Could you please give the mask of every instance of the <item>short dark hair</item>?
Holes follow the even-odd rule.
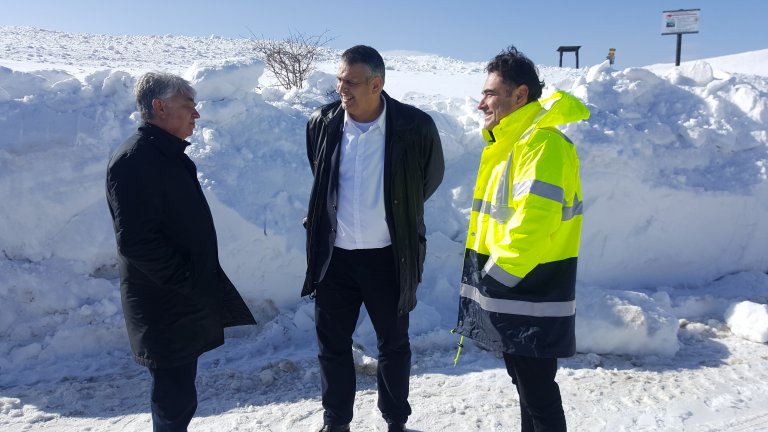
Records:
[[[380,76],[384,82],[385,76],[385,68],[383,59],[377,50],[369,46],[361,45],[357,45],[345,50],[342,54],[341,59],[346,65],[362,64],[366,65],[370,71],[370,77]]]
[[[516,86],[524,84],[528,87],[529,91],[528,96],[528,102],[541,98],[544,81],[540,81],[536,67],[530,59],[511,45],[493,58],[487,65],[485,69],[487,73],[496,73],[501,76],[504,83],[511,86]]]
[[[143,120],[152,120],[154,117],[154,110],[151,102],[155,99],[166,101],[179,93],[194,100],[196,92],[189,82],[182,78],[173,74],[156,72],[147,72],[138,79],[134,89],[137,105]]]

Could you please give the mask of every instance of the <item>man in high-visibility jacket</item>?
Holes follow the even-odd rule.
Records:
[[[588,118],[590,112],[578,99],[564,92],[556,92],[546,99],[540,100],[543,85],[531,60],[511,46],[490,61],[486,68],[487,76],[478,108],[485,114],[483,134],[487,144],[483,151],[475,187],[463,268],[457,333],[475,340],[490,349],[502,352],[506,367],[520,397],[522,431],[566,431],[566,424],[559,388],[555,380],[558,358],[575,355],[575,283],[579,241],[582,222],[582,195],[579,176],[579,164],[574,144],[555,127]]]

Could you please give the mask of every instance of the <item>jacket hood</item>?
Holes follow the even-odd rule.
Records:
[[[531,126],[538,128],[554,127],[587,119],[591,115],[588,109],[579,99],[564,91],[557,91],[547,98],[534,101],[525,105],[502,119],[498,125],[493,128],[492,132],[485,129],[481,130],[485,139],[489,144],[502,137],[516,141]]]
[[[539,101],[542,107],[546,112],[536,123],[537,127],[541,128],[557,126],[584,120],[589,118],[590,113],[586,106],[578,99],[565,91],[558,91],[545,99],[540,99]]]

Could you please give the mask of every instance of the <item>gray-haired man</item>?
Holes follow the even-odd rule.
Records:
[[[195,380],[199,355],[224,344],[223,327],[256,324],[252,314],[219,264],[216,233],[209,208],[198,181],[195,165],[184,152],[199,116],[194,99],[195,91],[188,82],[177,76],[163,73],[147,73],[138,80],[135,89],[137,104],[144,121],[136,133],[118,148],[109,162],[106,181],[107,199],[114,224],[121,281],[121,298],[129,338],[135,361],[148,368],[152,377],[151,404],[154,431],[185,431],[197,407]]]

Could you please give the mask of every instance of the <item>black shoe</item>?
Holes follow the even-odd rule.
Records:
[[[405,424],[399,423],[390,423],[389,422],[387,431],[390,432],[404,432],[406,431],[405,426]]]
[[[350,429],[349,424],[345,425],[328,425],[326,424],[321,428],[319,432],[350,432]]]

